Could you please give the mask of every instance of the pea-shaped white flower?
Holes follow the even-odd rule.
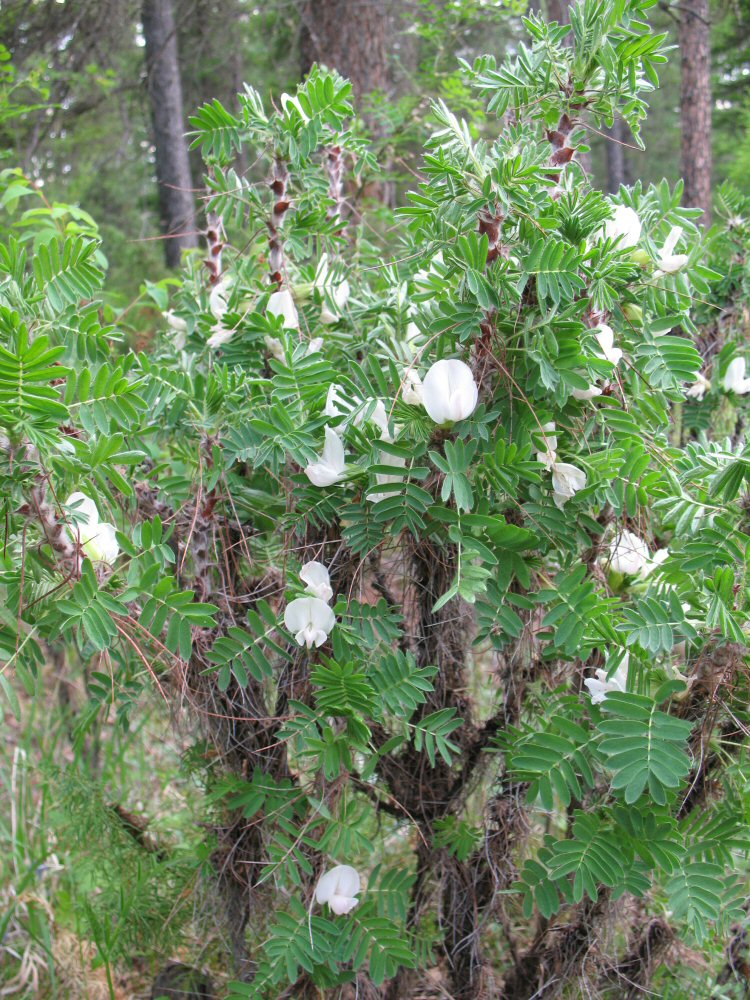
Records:
[[[376,473],[376,481],[379,486],[389,485],[403,482],[403,476],[400,470],[404,469],[406,465],[406,458],[404,457],[387,454],[381,451],[379,455],[379,464],[388,466],[399,471],[395,474],[383,473]],[[375,503],[394,495],[393,492],[372,492],[367,494],[366,499],[371,502]]]
[[[337,865],[321,876],[315,890],[315,899],[321,905],[327,903],[332,912],[338,915],[348,914],[359,902],[357,897],[361,890],[361,881],[358,872],[352,867],[348,865]]]
[[[672,274],[676,273],[685,267],[689,261],[689,256],[684,254],[675,254],[674,251],[683,231],[682,227],[672,227],[668,236],[657,258],[657,269],[654,273],[655,278],[659,277],[665,274]]]
[[[70,528],[73,535],[90,561],[113,565],[119,553],[119,546],[116,539],[116,528],[108,522],[100,522],[98,508],[92,499],[80,492],[75,492],[67,500],[66,507],[73,508],[73,515],[70,519]]]
[[[609,678],[607,669],[596,669],[594,677],[585,679],[584,684],[588,688],[592,704],[599,704],[605,700],[608,694],[615,692],[627,693],[629,655],[626,651],[615,672]]]
[[[321,310],[320,319],[323,324],[329,325],[337,323],[350,297],[350,288],[349,283],[346,279],[328,289],[328,297],[331,299],[334,309],[331,309],[327,300],[324,300]]]
[[[650,554],[646,542],[634,533],[627,529],[623,529],[612,541],[609,552],[609,567],[615,572],[628,575],[637,575],[646,567],[650,559]]]
[[[174,345],[178,350],[182,350],[186,344],[187,322],[176,314],[171,309],[163,314],[172,333],[171,339]]]
[[[711,387],[711,382],[704,376],[697,372],[695,381],[686,388],[685,393],[686,397],[695,399],[699,401],[703,399],[705,394]]]
[[[659,568],[669,557],[669,549],[665,547],[657,550],[649,557],[641,572],[641,577],[645,578]]]
[[[309,649],[313,646],[318,647],[322,645],[335,625],[335,616],[329,605],[322,599],[310,596],[293,599],[287,606],[285,610],[284,620],[286,628],[292,633],[299,646],[305,646]]]
[[[292,329],[299,329],[299,319],[296,307],[290,290],[285,288],[271,294],[266,309],[270,315],[282,317],[282,326]]]
[[[227,311],[231,287],[230,281],[226,279],[222,279],[212,287],[209,296],[209,309],[216,320],[220,322]]]
[[[614,207],[612,217],[604,223],[602,235],[611,240],[619,240],[619,248],[631,248],[637,244],[641,235],[641,222],[636,212],[628,206],[618,205]]]
[[[471,415],[476,407],[478,399],[478,389],[469,365],[457,359],[444,359],[433,364],[425,376],[422,389],[424,407],[431,419],[437,424],[453,423],[464,419]]]
[[[328,569],[321,563],[317,561],[308,561],[302,567],[299,574],[300,578],[306,585],[306,592],[323,601],[329,602],[333,595],[333,591],[330,584],[330,577]]]
[[[292,120],[297,114],[305,124],[310,121],[309,117],[303,109],[300,101],[298,97],[294,97],[285,92],[280,97],[282,107],[287,116]]]
[[[603,354],[605,359],[614,365],[618,364],[622,357],[623,353],[621,349],[614,347],[614,332],[607,324],[601,324],[595,332],[595,337]]]
[[[344,390],[338,383],[332,383],[328,390],[324,412],[326,416],[335,417],[343,415],[349,416],[355,409],[360,408],[353,420],[354,427],[360,427],[364,421],[366,412],[368,422],[375,424],[381,432],[381,439],[392,442],[392,437],[388,424],[388,416],[383,401],[370,398],[363,400],[356,396],[352,397],[351,403],[343,394]],[[337,434],[342,434],[344,429],[343,423],[334,428]]]
[[[570,394],[576,399],[580,401],[587,401],[602,395],[602,389],[592,384],[590,384],[587,389],[573,389]]]
[[[586,486],[587,480],[586,473],[571,464],[554,462],[551,467],[552,475],[553,499],[556,505],[561,509],[569,499]]]
[[[375,405],[369,414],[368,421],[374,424],[381,431],[381,439],[387,441],[392,441],[392,436],[388,424],[388,415],[383,401],[379,399],[375,401]],[[357,427],[361,425],[364,419],[364,415],[370,407],[366,404],[372,403],[372,398],[365,401],[365,408],[354,418],[354,426]]]
[[[337,383],[332,383],[329,387],[327,394],[325,407],[323,411],[324,415],[331,417],[336,417],[350,411],[352,407],[341,394],[343,393],[343,388]]]
[[[225,327],[220,321],[213,326],[211,335],[207,341],[207,345],[211,348],[218,348],[231,340],[235,333],[234,329]]]
[[[405,404],[412,405],[423,405],[423,383],[417,371],[413,368],[409,368],[404,373],[402,384],[402,400]]]
[[[745,378],[746,364],[744,357],[737,357],[731,361],[725,373],[723,380],[723,387],[726,392],[733,392],[739,395],[747,394],[750,390],[750,378]]]
[[[285,350],[282,341],[269,335],[264,335],[264,343],[270,355],[281,361],[285,361]]]
[[[305,473],[313,485],[321,487],[329,486],[340,481],[345,476],[345,455],[343,445],[339,437],[332,428],[325,426],[325,442],[323,450],[317,461],[309,464],[305,469]]]
[[[544,465],[550,471],[557,462],[556,453],[557,445],[556,426],[554,421],[543,424],[541,428],[542,433],[539,437],[539,445],[541,450],[537,451],[536,456],[537,460]]]

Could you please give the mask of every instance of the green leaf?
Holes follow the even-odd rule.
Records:
[[[651,699],[639,695],[614,692],[609,694],[602,704],[602,711],[609,717],[598,723],[598,729],[603,738],[598,749],[607,759],[608,766],[613,773],[612,789],[622,794],[626,803],[635,803],[647,788],[654,801],[661,806],[666,804],[668,790],[677,788],[691,767],[686,744],[691,731],[690,723],[661,711]]]
[[[435,766],[437,752],[441,756],[447,765],[451,765],[452,755],[459,752],[459,747],[449,739],[450,735],[463,724],[463,720],[456,717],[458,711],[454,708],[445,708],[437,711],[425,717],[417,724],[413,724],[415,750],[426,752],[431,766]]]

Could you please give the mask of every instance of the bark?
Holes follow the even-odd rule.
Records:
[[[703,211],[702,223],[710,224],[712,167],[712,143],[711,68],[709,0],[684,0],[679,9],[680,13],[678,37],[681,56],[681,169],[685,184],[684,203],[691,207],[700,207]]]
[[[386,0],[301,0],[300,47],[301,73],[307,74],[314,62],[335,70],[351,82],[355,98],[359,100],[375,91],[386,92],[389,88],[388,43],[392,21]],[[395,199],[395,185],[390,181],[371,181],[358,194],[393,206]],[[362,117],[375,138],[382,140],[387,135],[383,120],[365,107]],[[360,214],[357,206],[358,196],[353,195],[353,213],[356,218]],[[381,158],[381,163],[387,172],[388,156],[386,152]]]
[[[546,19],[551,22],[555,21],[561,24],[569,24],[569,7],[572,0],[546,0],[545,6]]]
[[[605,130],[606,137],[605,146],[606,156],[607,192],[616,193],[622,185],[627,185],[630,181],[625,145],[629,131],[625,122],[617,117],[611,128]]]
[[[388,85],[387,32],[388,17],[385,3],[380,0],[306,0],[302,6],[302,24],[300,38],[301,67],[303,74],[308,72],[313,63],[317,62],[337,71],[350,80],[357,98],[376,90],[385,91]]]
[[[142,19],[145,42],[148,90],[152,113],[156,158],[156,165],[162,232],[165,237],[165,253],[167,265],[173,267],[180,265],[181,250],[198,246],[194,201],[187,143],[173,4],[172,0],[143,0]]]

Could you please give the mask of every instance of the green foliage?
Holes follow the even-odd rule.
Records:
[[[689,770],[690,764],[685,745],[691,731],[691,723],[673,717],[657,708],[650,699],[632,694],[614,693],[607,697],[604,710],[608,717],[597,725],[603,737],[599,749],[607,759],[607,765],[613,774],[612,789],[622,792],[626,803],[635,803],[647,787],[654,802],[663,806],[667,800],[667,790],[677,788]]]
[[[538,798],[543,808],[551,811],[554,807],[556,797],[566,808],[573,800],[582,801],[584,787],[592,788],[594,784],[593,770],[585,749],[592,741],[585,728],[563,715],[551,717],[543,731],[529,733],[512,743],[509,767],[519,778],[530,782],[528,796],[531,802]]]
[[[444,954],[454,977],[453,932],[476,946],[501,878],[512,952],[522,959],[534,913],[574,928],[589,902],[631,895],[703,946],[735,917],[747,848],[744,648],[748,628],[746,396],[723,383],[744,342],[740,321],[750,232],[733,224],[702,234],[678,186],[637,184],[608,198],[592,189],[579,161],[586,135],[624,118],[637,140],[666,52],[665,35],[648,30],[649,0],[581,0],[566,27],[527,15],[524,38],[502,64],[488,56],[466,65],[455,105],[442,87],[408,204],[376,221],[343,210],[337,170],[363,184],[375,165],[345,79],[315,66],[301,86],[269,103],[247,86],[235,105],[211,99],[191,119],[191,144],[208,162],[208,209],[226,229],[218,285],[194,253],[171,282],[142,277],[142,321],[167,317],[146,351],[133,350],[124,321],[101,296],[104,268],[96,225],[79,212],[33,202],[39,193],[18,170],[4,174],[1,199],[15,230],[0,255],[0,458],[5,536],[0,569],[0,688],[11,712],[22,719],[43,685],[45,658],[60,657],[80,681],[82,706],[67,729],[77,761],[108,727],[134,746],[141,705],[153,691],[199,718],[207,741],[186,754],[207,795],[218,840],[196,845],[184,867],[171,849],[149,851],[111,816],[100,791],[82,785],[62,796],[83,820],[76,850],[92,860],[75,898],[101,883],[80,916],[107,966],[150,934],[206,859],[249,900],[254,979],[228,988],[231,996],[262,998],[381,984]],[[315,899],[316,879],[343,863],[355,868],[363,883],[351,907]],[[435,425],[432,365],[440,359],[468,364],[478,403],[460,365],[441,388],[463,419]],[[685,259],[675,273],[661,274],[660,252],[675,227]],[[627,240],[601,230],[625,209],[641,231]],[[115,844],[112,872],[103,871],[96,837]],[[728,188],[720,197],[727,215],[748,209]],[[71,493],[87,494],[69,517]]]

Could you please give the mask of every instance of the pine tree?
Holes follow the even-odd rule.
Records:
[[[678,33],[681,58],[681,101],[680,106],[682,135],[681,146],[681,169],[685,184],[684,204],[703,209],[703,221],[709,223],[711,211],[712,155],[711,53],[710,44],[710,21],[709,0],[685,0],[679,6],[679,26]]]
[[[182,250],[198,246],[192,180],[185,136],[186,126],[183,110],[182,89],[174,12],[172,0],[144,0],[142,10],[143,29],[146,45],[146,60],[149,94],[152,112],[156,155],[156,166],[162,224],[162,231],[165,237],[165,255],[168,266],[179,266]]]

